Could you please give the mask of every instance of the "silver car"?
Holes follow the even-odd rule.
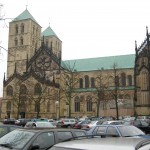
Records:
[[[55,145],[51,148],[49,150],[83,150],[149,150],[150,148],[150,140],[146,140],[142,138],[122,138],[124,137],[116,138],[100,138],[96,137],[98,138],[94,138],[84,139],[76,140],[60,143]]]

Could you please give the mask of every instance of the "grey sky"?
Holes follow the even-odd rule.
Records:
[[[42,30],[46,29],[50,25],[57,35],[62,41],[62,60],[85,58],[109,56],[115,55],[134,54],[134,43],[136,39],[139,46],[146,36],[146,26],[150,27],[150,10],[149,8],[150,4],[150,0],[27,0],[1,0],[0,3],[4,5],[0,13],[1,18],[3,14],[5,18],[15,18],[26,9],[26,4],[29,11],[40,25],[42,26]],[[5,23],[2,20],[0,23],[0,45],[7,49],[8,41],[8,22],[12,20],[7,19]],[[3,75],[6,70],[7,52],[0,48],[0,62],[1,66],[0,73],[0,97],[2,94],[2,87]]]

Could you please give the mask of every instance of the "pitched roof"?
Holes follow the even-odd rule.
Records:
[[[113,69],[113,65],[116,64],[118,69],[121,69],[134,68],[135,54],[130,54],[128,55],[124,55],[112,56],[104,57],[92,58],[82,59],[70,60],[66,60],[62,62],[62,66],[65,68],[66,68],[66,64],[70,66],[70,68],[74,66],[74,70],[77,71],[86,71],[99,70],[101,69],[106,70]]]
[[[18,21],[23,20],[30,19],[37,23],[38,25],[38,23],[30,13],[27,9],[23,12],[12,21]]]
[[[48,27],[42,32],[41,36],[56,36],[58,38],[54,31],[52,30],[50,26]]]

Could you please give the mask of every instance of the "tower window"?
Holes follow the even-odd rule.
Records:
[[[21,37],[20,40],[20,45],[23,45],[23,37]]]
[[[18,46],[18,40],[19,39],[15,38],[15,46]]]
[[[24,24],[22,22],[21,27],[21,32],[23,35],[24,31]]]
[[[15,30],[16,34],[18,34],[18,25],[16,23]]]

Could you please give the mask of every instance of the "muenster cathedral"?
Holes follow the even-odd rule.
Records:
[[[3,85],[3,95],[1,115],[2,118],[33,118],[37,117],[50,118],[70,117],[97,116],[97,117],[104,116],[111,116],[115,117],[117,116],[150,115],[150,49],[148,29],[147,28],[146,38],[142,44],[138,47],[135,41],[135,54],[92,58],[72,60],[62,60],[62,42],[50,26],[41,33],[41,27],[27,9],[19,15],[12,21],[9,24],[9,33],[7,67],[7,72],[4,76]]]

